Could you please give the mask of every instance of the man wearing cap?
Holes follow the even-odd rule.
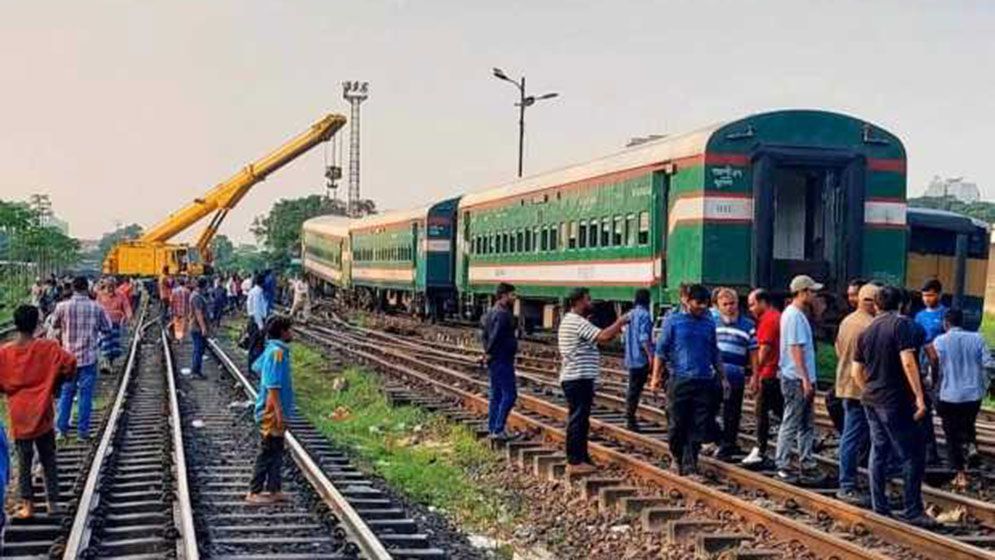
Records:
[[[856,309],[844,318],[839,327],[835,348],[838,359],[835,386],[836,395],[842,403],[844,411],[844,420],[839,446],[839,491],[836,496],[847,502],[858,503],[863,501],[857,490],[857,472],[860,457],[866,454],[869,447],[869,430],[865,413],[860,400],[862,392],[851,375],[853,357],[860,334],[866,330],[873,320],[876,309],[874,300],[879,287],[871,284],[864,284],[858,289]]]
[[[781,335],[779,346],[781,386],[784,402],[784,413],[777,440],[776,455],[777,478],[784,480],[790,479],[791,449],[797,444],[801,469],[803,473],[816,467],[812,454],[814,431],[813,399],[815,394],[816,374],[814,337],[812,329],[806,314],[811,308],[818,292],[824,286],[806,275],[800,275],[793,278],[789,286],[792,300],[781,315],[780,329]]]

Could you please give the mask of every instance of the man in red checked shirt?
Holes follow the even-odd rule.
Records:
[[[748,308],[757,320],[756,336],[758,347],[756,362],[752,368],[754,372],[749,381],[748,390],[755,400],[755,407],[757,438],[757,445],[741,463],[745,466],[756,466],[763,463],[767,451],[770,428],[770,412],[780,418],[783,414],[783,399],[778,378],[780,330],[780,312],[773,306],[770,293],[763,289],[757,289],[748,294]]]

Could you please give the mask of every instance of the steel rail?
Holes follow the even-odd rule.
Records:
[[[124,407],[127,390],[135,365],[139,346],[145,330],[152,322],[144,323],[146,310],[144,307],[137,323],[139,327],[134,332],[125,369],[111,410],[87,476],[69,534],[63,558],[72,559],[80,558],[82,551],[88,547],[91,534],[89,523],[90,516],[99,503],[100,496],[96,489],[101,476],[102,467],[109,451],[112,447],[111,443]]]
[[[991,527],[995,527],[995,504],[983,501],[976,497],[952,492],[934,486],[923,485],[923,494],[926,499],[948,510],[960,507],[965,508],[969,514]],[[440,348],[445,343],[433,343],[420,348],[417,343],[399,335],[378,332],[358,327],[349,327],[406,346],[419,356],[431,356],[433,360],[450,363],[457,363],[469,366],[474,363],[473,358],[454,353],[461,349],[453,346],[449,352]],[[527,366],[517,366],[518,377],[546,387],[558,387],[547,371]],[[643,418],[665,425],[669,422],[663,409],[640,402],[637,410]],[[624,408],[624,398],[598,390],[594,397],[594,402],[612,408]],[[829,467],[838,467],[837,460],[817,454],[813,456],[819,463]],[[755,436],[742,433],[738,436],[748,441],[755,442]],[[867,477],[868,473],[866,468],[860,467],[860,473]],[[328,332],[326,327],[314,326],[313,329]],[[829,422],[828,418],[824,418],[825,422]]]
[[[285,434],[285,441],[289,452],[312,486],[338,518],[346,532],[358,546],[366,560],[389,560],[393,558],[374,533],[325,474],[288,428]],[[208,346],[224,367],[253,399],[257,398],[258,393],[239,368],[224,351],[215,339],[208,339]]]
[[[194,521],[193,509],[190,497],[185,454],[182,432],[182,419],[180,415],[173,359],[165,329],[160,328],[160,336],[165,358],[169,399],[170,417],[169,421],[171,425],[173,445],[174,467],[174,474],[177,484],[177,505],[174,512],[181,541],[177,545],[179,557],[185,560],[199,560],[199,552]]]
[[[806,510],[816,512],[823,511],[855,528],[860,525],[892,543],[909,547],[918,552],[926,553],[933,557],[947,559],[994,558],[990,552],[859,508],[821,495],[709,457],[700,457],[699,462],[721,474],[727,480],[736,482],[739,486],[760,489],[787,502],[788,500]],[[605,434],[617,441],[649,450],[658,455],[669,456],[667,443],[591,418],[591,430]],[[433,377],[408,370],[419,375],[423,382],[428,382],[446,391],[454,392],[453,379],[478,388],[486,394],[486,382],[442,366],[432,363]],[[519,402],[522,408],[546,415],[560,421],[565,421],[567,414],[565,407],[528,395],[519,395]],[[350,348],[346,342],[311,333],[312,338],[395,369],[403,367],[363,351]],[[402,360],[417,361],[402,352],[385,348],[364,340],[354,339],[352,344],[374,349]],[[692,484],[696,492],[708,487],[673,475],[683,485]],[[731,504],[743,500],[723,494],[724,499]],[[450,378],[449,384],[436,379],[440,373]],[[484,397],[471,394],[481,404],[486,404]],[[307,329],[298,329],[301,333],[308,334]]]

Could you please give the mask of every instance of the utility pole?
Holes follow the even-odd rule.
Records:
[[[342,83],[343,89],[343,97],[351,104],[349,177],[347,207],[347,213],[349,217],[357,217],[359,207],[360,193],[360,104],[368,98],[369,82],[347,81]]]
[[[559,94],[554,92],[544,94],[539,96],[531,96],[526,94],[526,81],[523,75],[519,81],[512,80],[500,68],[493,68],[492,72],[494,77],[512,84],[518,88],[520,95],[519,101],[515,104],[519,109],[519,135],[518,158],[518,175],[520,178],[523,174],[524,127],[525,109],[535,104],[536,101],[554,98]]]

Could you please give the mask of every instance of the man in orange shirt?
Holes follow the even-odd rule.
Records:
[[[63,349],[57,341],[33,337],[40,318],[37,307],[22,305],[16,309],[14,319],[18,334],[16,340],[0,348],[0,391],[6,395],[12,431],[19,457],[19,479],[20,507],[15,515],[19,518],[29,518],[34,515],[32,477],[32,464],[36,448],[43,468],[48,512],[55,513],[58,507],[58,475],[55,451],[54,417],[52,399],[62,381],[76,373],[76,359],[73,354]]]

